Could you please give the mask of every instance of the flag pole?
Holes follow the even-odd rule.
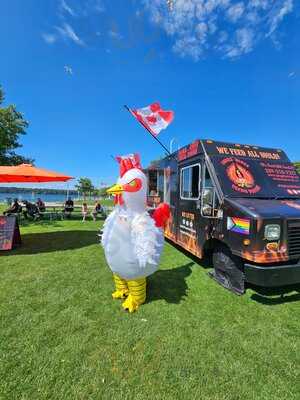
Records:
[[[146,129],[157,142],[161,145],[168,155],[171,155],[170,151],[166,148],[160,140],[154,135],[153,134],[149,128],[138,119],[136,118],[141,125]],[[133,114],[131,109],[126,105],[124,105],[124,108],[135,118],[134,114]]]

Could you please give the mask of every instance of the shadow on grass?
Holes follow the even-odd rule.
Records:
[[[97,231],[79,230],[75,230],[73,231],[57,231],[45,233],[31,233],[22,235],[22,245],[14,250],[0,254],[3,256],[20,255],[26,255],[68,250],[77,249],[98,243]]]
[[[253,289],[256,293],[251,296],[251,300],[267,305],[276,305],[291,302],[300,301],[300,285],[291,285],[283,287],[273,288],[264,288],[253,285],[246,283],[245,285],[246,289]],[[207,269],[213,268],[212,257],[212,253],[210,252],[208,253],[201,259],[195,256],[177,244],[168,239],[165,240],[179,251],[184,254],[192,260],[193,260],[195,264]],[[299,294],[291,293],[295,291]],[[159,271],[158,273],[163,272],[165,271]],[[177,269],[169,271],[176,271]],[[156,273],[152,276],[155,277]],[[175,275],[173,279],[176,279]],[[275,297],[269,297],[271,296],[277,296]],[[210,274],[209,272],[209,276],[212,277]]]
[[[57,218],[50,219],[48,218],[41,218],[36,220],[30,219],[26,219],[22,218],[22,219],[18,221],[20,226],[20,227],[37,226],[47,226],[62,227],[61,223],[64,221],[74,221],[82,221],[82,217],[81,213],[75,213],[69,218],[63,218],[65,219]],[[105,217],[103,216],[98,216],[96,220],[96,222],[98,222],[105,221]],[[85,221],[93,221],[92,216],[88,216]]]
[[[57,227],[61,227],[62,225],[60,224],[61,220],[54,220],[44,219],[33,221],[35,220],[31,220],[21,219],[23,220],[19,221],[19,226],[21,227],[40,226],[46,226]]]
[[[248,284],[247,286],[257,293],[251,294],[251,299],[262,304],[269,305],[276,305],[291,302],[300,301],[300,284],[277,287],[266,288],[268,287],[261,287],[254,285]]]
[[[281,295],[277,294],[277,296],[275,297],[266,297],[266,295],[263,295],[259,293],[256,293],[251,295],[251,299],[257,302],[262,304],[271,306],[278,305],[286,303],[300,301],[300,293],[287,294],[291,292],[287,291],[281,293]]]
[[[167,302],[176,304],[180,303],[182,299],[186,296],[188,287],[186,282],[186,278],[191,274],[192,270],[191,268],[194,264],[194,262],[190,262],[180,267],[166,270],[160,270],[155,273],[147,278],[148,282],[148,288],[147,292],[148,294],[147,303],[157,300],[163,299]]]

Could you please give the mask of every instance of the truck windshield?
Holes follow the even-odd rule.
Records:
[[[210,158],[213,164],[221,186],[225,196],[234,197],[272,198],[300,198],[300,178],[294,166],[285,155],[284,159],[266,160],[235,156],[225,156],[215,155]]]

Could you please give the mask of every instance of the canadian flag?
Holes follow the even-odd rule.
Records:
[[[146,107],[137,109],[129,109],[133,115],[153,136],[157,136],[162,130],[167,128],[169,124],[173,121],[174,115],[174,111],[167,111],[163,110],[158,102]]]

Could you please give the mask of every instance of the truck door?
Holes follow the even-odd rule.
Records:
[[[199,225],[200,213],[200,203],[201,165],[199,158],[197,161],[183,164],[179,168],[179,193],[178,212],[177,219],[178,223],[177,228],[177,243],[196,256],[201,257],[201,250],[198,243],[197,225]]]
[[[167,222],[165,228],[165,236],[172,241],[177,242],[177,224],[178,202],[178,164],[176,158],[173,158],[166,161],[163,166],[163,183],[162,187],[163,193],[163,201],[170,206],[170,217]]]
[[[203,218],[206,218],[211,220],[219,217],[220,201],[217,194],[216,188],[210,173],[205,163],[204,162],[202,169],[203,170],[201,200],[201,214]]]

